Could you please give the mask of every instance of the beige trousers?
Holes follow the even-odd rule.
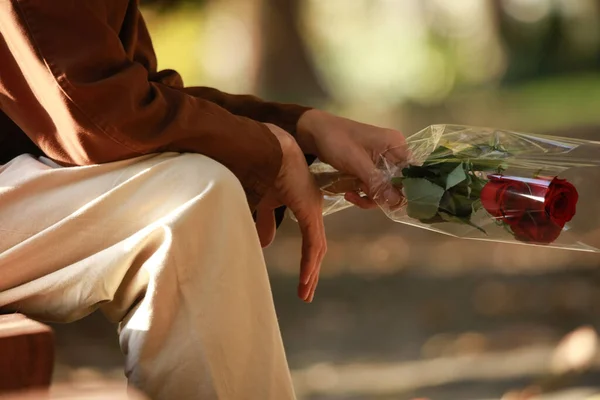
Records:
[[[167,153],[107,164],[63,169],[50,162],[23,155],[0,167],[0,310],[21,312],[45,320],[67,322],[81,318],[99,308],[111,321],[120,322],[120,345],[126,357],[126,372],[129,382],[156,400],[216,399],[283,400],[295,398],[279,330],[263,255],[244,193],[237,178],[222,165],[201,155]]]

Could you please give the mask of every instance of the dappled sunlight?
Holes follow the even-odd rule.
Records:
[[[598,355],[598,337],[596,331],[591,327],[586,326],[579,328],[563,338],[556,348],[553,355],[551,367],[553,373],[558,374],[581,370],[587,368],[594,362],[594,358]]]

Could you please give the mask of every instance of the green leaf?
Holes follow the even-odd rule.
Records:
[[[501,174],[506,170],[508,169],[508,164],[506,162],[502,162],[498,167],[497,166],[496,173]]]
[[[480,199],[478,199],[472,203],[472,213],[476,213],[478,211],[483,207],[482,203]]]
[[[440,203],[439,209],[451,215],[463,218],[467,218],[471,216],[473,210],[472,208],[472,204],[476,199],[471,199],[466,196],[455,191],[451,190],[452,191],[446,191]]]
[[[403,177],[393,177],[391,180],[391,182],[392,186],[397,187],[401,187],[405,178]]]
[[[445,192],[443,188],[425,179],[415,178],[408,178],[403,181],[404,190],[408,202],[407,209],[408,216],[419,220],[424,219],[430,219],[436,215],[441,199]]]
[[[451,222],[463,224],[468,225],[478,230],[487,235],[486,231],[484,229],[477,225],[471,222],[470,218],[462,218],[455,216],[449,214],[442,211],[440,211],[439,214],[446,222]]]
[[[447,175],[445,188],[447,190],[466,180],[467,177],[465,173],[463,163],[460,163]]]
[[[418,178],[433,177],[436,175],[434,171],[427,167],[423,166],[410,166],[402,169],[402,175],[407,178]]]
[[[457,154],[458,157],[467,159],[480,157],[486,151],[485,147],[481,146],[473,145],[469,145],[460,149],[460,150]]]
[[[454,154],[453,150],[445,146],[438,146],[429,156],[427,161],[429,161],[437,159],[444,159],[453,158]]]
[[[428,224],[441,223],[445,222],[445,221],[438,213],[431,218],[425,219],[421,219],[420,222]]]

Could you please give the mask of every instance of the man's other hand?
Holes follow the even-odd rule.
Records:
[[[303,301],[311,302],[318,282],[320,267],[327,249],[322,213],[322,195],[313,177],[310,173],[303,153],[296,141],[289,133],[272,124],[266,124],[279,141],[283,152],[282,166],[273,186],[257,207],[257,214],[256,225],[261,244],[264,248],[271,243],[275,235],[275,227],[274,209],[282,205],[287,206],[294,214],[298,221],[302,235],[302,254],[300,272],[300,281],[298,289],[298,295]]]

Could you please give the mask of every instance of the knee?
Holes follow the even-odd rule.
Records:
[[[238,178],[226,167],[220,163],[208,157],[199,154],[187,153],[173,157],[169,164],[169,175],[179,182],[179,193],[185,193],[189,196],[195,197],[200,195],[204,196],[216,196],[235,201],[242,201],[246,202],[246,196],[243,188]]]

